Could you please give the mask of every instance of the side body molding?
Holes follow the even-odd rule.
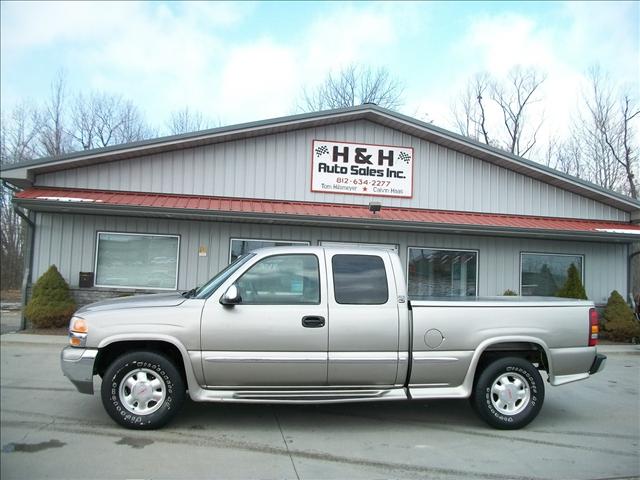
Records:
[[[553,362],[550,350],[547,344],[537,337],[525,336],[504,336],[487,339],[480,343],[474,351],[472,359],[462,384],[454,387],[445,387],[439,386],[427,387],[419,386],[413,387],[409,381],[409,392],[412,398],[418,399],[437,398],[467,398],[472,394],[473,382],[480,357],[491,346],[502,343],[524,342],[529,343],[536,344],[544,350],[548,360],[549,377],[553,380]],[[448,357],[447,351],[442,352],[443,357]]]

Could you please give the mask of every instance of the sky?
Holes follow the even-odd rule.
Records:
[[[133,100],[153,125],[165,125],[171,112],[186,107],[200,111],[217,124],[234,124],[297,113],[302,89],[318,85],[327,75],[353,63],[386,68],[405,85],[401,112],[453,130],[451,103],[473,74],[483,71],[500,78],[516,65],[537,68],[546,75],[540,108],[544,115],[546,133],[566,131],[582,90],[588,68],[598,63],[616,84],[625,86],[637,95],[640,91],[640,2],[275,2],[44,2],[2,1],[0,8],[0,105],[5,112],[24,100],[38,104],[48,96],[51,82],[63,70],[71,91],[106,91]]]

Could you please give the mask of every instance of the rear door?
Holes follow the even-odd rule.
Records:
[[[399,318],[397,292],[393,278],[390,256],[387,252],[363,253],[343,253],[338,250],[327,249],[325,253],[327,257],[330,323],[329,336],[328,385],[339,386],[390,386],[396,383],[398,364],[399,338]]]

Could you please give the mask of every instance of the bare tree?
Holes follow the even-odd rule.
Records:
[[[212,122],[206,119],[200,111],[192,110],[187,106],[184,109],[173,111],[167,124],[168,129],[170,134],[180,134],[198,131],[208,128],[211,128]]]
[[[537,142],[537,136],[542,124],[542,118],[534,119],[530,112],[531,106],[541,100],[538,95],[540,87],[545,80],[545,76],[533,69],[524,69],[517,67],[512,69],[504,80],[495,79],[484,73],[474,75],[467,83],[466,87],[452,106],[453,117],[457,128],[461,134],[521,156],[528,154]]]
[[[43,151],[46,156],[56,156],[64,154],[70,150],[70,139],[68,135],[65,121],[66,79],[64,72],[59,72],[57,76],[51,85],[50,97],[45,104],[41,116],[42,122],[40,136],[40,141]]]
[[[638,150],[634,135],[639,112],[634,106],[634,101],[628,93],[619,94],[607,75],[596,66],[591,68],[588,73],[588,88],[583,91],[581,105],[575,118],[571,134],[573,139],[580,147],[583,159],[582,166],[587,179],[605,188],[619,191],[637,198],[638,192],[635,178],[638,165]]]
[[[374,69],[370,67],[353,64],[341,69],[337,74],[329,73],[323,83],[311,91],[303,89],[302,100],[299,109],[303,111],[317,111],[327,109],[350,107],[367,103],[373,103],[385,108],[396,109],[402,105],[403,86],[400,81],[392,77],[388,70],[384,68]]]
[[[80,94],[76,97],[72,112],[72,136],[84,150],[140,140],[148,138],[150,132],[137,108],[129,101],[125,100],[120,96],[94,92],[88,96]]]
[[[544,155],[544,164],[549,167],[564,173],[580,178],[584,175],[581,168],[583,164],[582,152],[580,146],[572,139],[564,141],[560,139],[556,136],[552,136],[549,141]]]
[[[33,159],[38,157],[41,153],[39,149],[38,140],[42,127],[41,119],[36,109],[25,102],[12,109],[7,118],[2,116],[0,122],[0,164],[9,164]]]
[[[504,148],[517,156],[524,156],[533,148],[537,141],[537,136],[542,123],[542,119],[535,123],[532,128],[527,128],[532,122],[528,115],[531,105],[541,100],[537,95],[539,89],[546,77],[533,69],[523,69],[517,66],[508,73],[506,82],[502,83],[493,82],[492,91],[492,98],[499,105],[502,115],[502,120],[506,130],[507,140]]]
[[[640,113],[629,94],[625,94],[619,104],[620,108],[617,123],[614,127],[614,131],[610,134],[605,130],[603,134],[613,156],[616,160],[624,169],[626,175],[630,196],[635,199],[639,198],[635,177],[638,166],[638,149],[634,142],[634,132],[631,128],[632,123]]]
[[[0,272],[0,282],[2,289],[16,289],[20,287],[23,268],[23,236],[22,219],[14,212],[12,204],[12,192],[8,186],[3,182],[0,192],[0,263],[1,267]]]
[[[453,104],[452,109],[455,123],[460,133],[464,135],[487,144],[491,144],[487,129],[486,96],[491,84],[490,77],[485,73],[475,75],[469,80],[460,98]]]
[[[35,109],[27,104],[23,103],[12,110],[7,117],[3,117],[0,122],[0,161],[3,166],[18,162],[30,160],[40,156],[39,145],[39,135],[41,131],[41,125],[39,117]],[[3,289],[7,288],[16,289],[20,287],[23,267],[23,237],[24,233],[21,219],[14,210],[12,204],[13,190],[3,181],[0,190],[0,282]]]

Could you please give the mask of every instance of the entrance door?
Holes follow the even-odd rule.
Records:
[[[396,381],[398,362],[399,336],[399,315],[397,295],[390,258],[387,252],[372,250],[363,250],[363,254],[342,254],[339,249],[325,251],[329,270],[329,303],[331,327],[329,331],[329,358],[328,379],[329,385],[356,386],[381,385],[394,385]]]
[[[236,386],[252,387],[269,386],[326,386],[327,380],[328,319],[326,293],[319,287],[326,284],[325,273],[319,262],[325,260],[314,253],[273,255],[258,260],[239,278],[232,281],[238,288],[242,301],[233,307],[220,304],[220,298],[224,292],[218,291],[208,299],[203,310],[202,331],[203,366],[206,384],[213,387]]]

